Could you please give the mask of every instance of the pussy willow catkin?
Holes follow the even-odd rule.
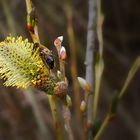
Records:
[[[0,78],[5,80],[4,85],[7,86],[14,86],[18,88],[26,88],[30,86],[33,86],[39,88],[44,88],[47,84],[49,81],[49,71],[45,65],[44,64],[41,58],[39,53],[39,49],[33,49],[33,43],[29,43],[28,40],[29,39],[22,40],[22,38],[21,36],[16,38],[14,37],[8,36],[4,41],[0,43]]]

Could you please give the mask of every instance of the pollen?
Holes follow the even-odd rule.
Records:
[[[21,36],[16,38],[11,36],[8,36],[4,41],[0,42],[0,78],[5,80],[4,85],[7,86],[13,86],[19,88],[27,88],[30,86],[39,87],[37,88],[42,87],[46,85],[41,85],[46,83],[44,80],[48,79],[49,75],[49,71],[43,62],[40,55],[39,49],[34,50],[33,47],[34,44],[33,43],[29,43],[28,39],[23,40]]]

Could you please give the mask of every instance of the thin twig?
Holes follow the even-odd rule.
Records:
[[[95,121],[97,113],[98,108],[99,94],[100,87],[102,75],[104,67],[103,56],[102,58],[103,52],[103,43],[102,28],[103,20],[103,16],[101,12],[101,0],[98,0],[97,3],[97,34],[99,45],[99,49],[97,53],[96,51],[97,55],[98,58],[96,58],[95,69],[95,93],[94,98],[93,113],[93,120]]]
[[[31,0],[26,0],[27,15],[27,26],[33,41],[35,44],[36,42],[40,43],[39,34],[38,34],[37,19],[35,13],[35,8],[34,8],[32,3]]]
[[[72,130],[70,124],[71,118],[71,114],[69,108],[68,104],[67,106],[67,102],[66,98],[67,94],[66,92],[67,92],[66,90],[63,98],[62,101],[62,112],[64,120],[65,129],[68,135],[69,139],[70,140],[74,140],[74,138]],[[66,57],[64,57],[62,60],[62,54],[60,54],[62,47],[62,42],[57,38],[54,42],[55,47],[56,47],[59,58],[59,62],[61,75],[61,80],[65,82],[67,86],[67,81],[65,75],[65,61]],[[62,53],[65,53],[64,55],[66,56],[66,51]]]
[[[65,123],[65,128],[68,134],[69,140],[74,140],[74,138],[72,130],[70,125],[71,115],[70,111],[68,107],[68,105],[67,107],[64,103],[63,105],[63,115]]]
[[[64,134],[62,127],[63,129],[61,121],[59,120],[61,120],[58,112],[57,104],[56,97],[52,95],[48,95],[48,97],[51,109],[54,123],[56,131],[57,140],[63,140],[64,139],[63,132]]]
[[[38,106],[35,98],[34,95],[33,91],[30,89],[28,90],[27,90],[24,92],[23,93],[26,98],[29,102],[30,103],[33,110],[33,112],[35,116],[36,120],[39,130],[41,136],[40,139],[42,140],[46,140],[44,139],[49,138],[49,131],[45,125],[42,119],[43,119],[41,115],[39,106]]]
[[[95,42],[95,38],[96,30],[95,32],[96,24],[96,0],[89,0],[89,5],[88,3],[89,7],[88,18],[90,19],[88,19],[87,36],[87,41],[86,54],[86,58],[85,62],[86,66],[86,80],[91,86],[91,91],[92,91],[90,95],[89,96],[88,100],[87,115],[87,124],[89,128],[89,130],[91,130],[90,128],[93,124],[93,100],[94,84],[94,67],[93,69],[94,62],[94,58]],[[89,140],[91,137],[91,132],[89,132],[88,137]]]
[[[128,87],[128,86],[132,79],[135,75],[140,66],[140,55],[135,61],[130,70],[127,77],[123,87],[118,95],[119,96],[115,99],[118,99],[118,101],[122,98],[125,92]],[[105,129],[109,123],[111,121],[109,121],[112,116],[112,112],[111,112],[110,108],[101,126],[94,139],[94,140],[98,140],[99,138],[102,134]],[[113,114],[114,116],[116,113],[115,111],[115,114]],[[117,108],[117,105],[116,106]]]
[[[31,0],[26,0],[27,12],[29,15],[32,10],[32,5]]]
[[[123,87],[120,92],[119,97],[120,98],[123,96],[131,81],[134,76],[139,68],[140,68],[140,55],[135,61],[130,70],[129,71],[127,78],[124,85],[123,86]]]
[[[73,12],[72,14],[73,9],[72,9],[70,1],[67,1],[65,6],[65,10],[64,8],[66,14],[67,22],[68,26],[67,24],[67,31],[69,43],[70,51],[70,55],[71,55],[70,59],[71,65],[70,63],[71,67],[70,65],[72,79],[73,83],[73,91],[74,95],[76,94],[76,97],[75,95],[74,97],[74,101],[75,111],[77,119],[78,120],[80,121],[80,111],[79,107],[80,103],[80,94],[79,87],[78,83],[76,79],[77,75],[77,66],[76,51],[76,44],[75,35],[73,27],[72,19],[73,17]]]
[[[107,115],[104,120],[99,130],[94,139],[95,140],[99,140],[99,138],[103,132],[104,130],[107,126],[109,121],[110,115],[111,114],[107,114]]]

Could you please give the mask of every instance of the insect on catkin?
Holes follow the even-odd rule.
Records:
[[[0,78],[5,80],[4,85],[7,86],[14,86],[18,88],[28,88],[29,86],[33,86],[42,89],[46,87],[48,87],[48,83],[52,82],[50,76],[50,72],[43,62],[40,55],[38,47],[37,49],[33,49],[34,44],[28,42],[28,39],[23,40],[21,36],[16,38],[14,37],[9,36],[2,42],[0,42]]]

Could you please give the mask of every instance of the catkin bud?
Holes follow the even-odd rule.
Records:
[[[63,40],[63,36],[58,36],[60,37],[56,37],[62,42]]]
[[[82,89],[83,88],[86,92],[87,93],[91,92],[90,91],[90,86],[88,82],[84,79],[80,77],[77,77],[79,83]]]
[[[69,107],[73,104],[72,103],[71,99],[69,95],[66,95],[66,102],[68,107]]]
[[[62,74],[58,69],[57,72],[57,76],[60,80],[62,76]]]
[[[86,106],[87,108],[86,102],[83,100],[81,103],[80,107],[80,111],[84,113],[86,110]]]
[[[62,42],[63,40],[63,36],[59,36],[61,37],[57,37],[54,42],[54,44],[58,51],[59,50],[60,52]]]
[[[59,56],[61,60],[65,60],[66,58],[66,50],[64,46],[62,46],[60,50],[60,52]]]

